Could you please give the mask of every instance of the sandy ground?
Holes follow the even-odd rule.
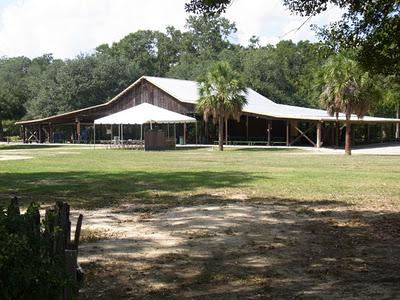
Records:
[[[16,160],[27,159],[31,159],[34,157],[30,156],[16,155],[0,155],[0,161],[11,160]]]
[[[398,212],[374,212],[328,201],[306,202],[278,200],[260,201],[213,199],[212,204],[205,204],[199,197],[199,202],[184,207],[175,202],[169,207],[136,206],[126,205],[118,208],[84,211],[84,241],[80,248],[80,261],[86,273],[86,280],[80,295],[81,299],[283,299],[400,299],[400,217]]]
[[[95,146],[87,144],[58,144],[54,143],[52,144],[31,144],[34,146],[39,146],[41,147],[23,150],[15,149],[0,149],[0,153],[17,155],[24,154],[33,154],[38,151],[46,150],[47,151],[58,152],[61,154],[67,154],[72,153],[66,151],[75,150],[93,150],[94,148],[101,149],[108,148],[110,145],[100,144],[96,144]],[[400,142],[395,143],[387,143],[352,147],[352,154],[357,155],[400,155]],[[293,146],[289,147],[283,146],[255,146],[233,145],[228,145],[224,148],[231,149],[242,149],[246,148],[257,149],[297,149],[305,151],[308,153],[321,154],[344,154],[344,149],[338,149],[322,147],[318,149],[310,146]],[[208,148],[213,149],[217,147],[210,145],[200,145],[189,144],[187,145],[177,145],[177,148]],[[11,144],[0,142],[0,145],[28,146],[26,144],[20,143],[13,143]]]
[[[68,145],[64,144],[33,144],[41,147],[23,150],[17,149],[0,149],[0,160],[31,159],[39,151],[50,151],[54,154],[77,154],[81,153],[75,150],[94,150],[93,145],[75,144],[77,145],[72,144]],[[226,149],[242,149],[246,148],[255,149],[296,149],[304,151],[303,153],[299,152],[293,153],[288,152],[287,155],[306,155],[310,154],[323,155],[344,155],[344,149],[336,149],[323,147],[318,149],[313,147],[306,147],[266,146],[237,146],[227,145]],[[400,143],[390,143],[388,144],[379,144],[355,147],[351,150],[353,155],[400,155]],[[214,149],[215,147],[208,145],[177,145],[178,148],[190,148],[197,147]],[[106,148],[109,146],[107,145],[96,145],[96,149]],[[63,146],[62,148],[53,146]],[[7,144],[5,143],[0,143],[0,144]]]

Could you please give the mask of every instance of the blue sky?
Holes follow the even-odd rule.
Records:
[[[111,43],[117,41],[129,33],[141,29],[147,29],[164,31],[166,26],[171,25],[183,30],[187,15],[183,8],[186,0],[48,0],[0,0],[0,56],[15,56],[24,55],[32,58],[47,53],[53,53],[56,58],[71,58],[81,53],[91,52],[97,45],[104,43]],[[235,0],[224,16],[236,23],[239,32],[231,39],[246,46],[250,37],[255,35],[260,38],[261,44],[276,43],[282,39],[291,39],[295,41],[304,39],[315,40],[314,32],[309,29],[311,24],[321,25],[338,19],[341,14],[339,9],[333,8],[328,12],[315,17],[298,31],[289,32],[298,27],[306,19],[292,15],[282,6],[282,0]]]

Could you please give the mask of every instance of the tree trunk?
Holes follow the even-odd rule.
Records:
[[[0,119],[0,141],[3,141],[4,135],[3,128],[2,119]]]
[[[223,151],[223,132],[224,124],[224,120],[223,116],[219,116],[218,126],[219,136],[219,150],[222,151]]]
[[[345,154],[350,155],[351,155],[351,127],[350,116],[346,116],[346,125],[345,142]]]
[[[335,149],[338,149],[339,147],[339,140],[340,130],[340,126],[339,121],[336,121],[335,124]]]

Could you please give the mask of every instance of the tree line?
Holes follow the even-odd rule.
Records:
[[[1,122],[8,119],[27,119],[44,117],[105,102],[143,75],[169,77],[183,79],[196,80],[205,74],[211,65],[218,61],[225,61],[242,76],[244,84],[278,103],[311,107],[321,107],[319,96],[323,90],[322,77],[322,67],[330,57],[336,53],[328,44],[303,41],[296,43],[289,40],[281,41],[275,45],[261,45],[257,37],[252,37],[246,47],[235,43],[236,25],[220,15],[202,15],[188,17],[185,30],[181,31],[171,26],[166,28],[165,32],[145,30],[139,30],[110,45],[106,44],[99,45],[93,53],[79,55],[72,59],[61,60],[47,54],[31,59],[24,57],[0,57],[0,136],[3,132]],[[383,97],[372,104],[371,113],[394,118],[400,92],[397,76],[385,74],[376,74],[374,80],[381,87]]]

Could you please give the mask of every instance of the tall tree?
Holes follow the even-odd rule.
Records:
[[[317,100],[320,93],[316,94],[314,90],[314,75],[330,54],[322,44],[315,44],[305,41],[301,41],[296,44],[291,41],[282,41],[274,46],[270,45],[254,49],[250,48],[246,49],[242,59],[244,77],[248,86],[279,103],[302,106],[315,107],[320,106]]]
[[[247,101],[245,97],[246,90],[240,75],[230,67],[229,63],[223,62],[218,62],[210,68],[209,72],[199,82],[199,89],[200,97],[197,104],[198,111],[203,114],[204,119],[207,123],[209,117],[212,117],[214,122],[218,122],[219,142],[219,150],[223,151],[223,130],[224,120],[232,117],[239,121],[242,110]]]
[[[0,61],[0,140],[3,140],[3,125],[2,121],[5,119],[17,119],[22,117],[25,113],[24,105],[26,102],[29,94],[26,82],[26,77],[27,71],[31,62],[27,57],[17,57],[15,58],[1,58]]]
[[[118,42],[114,43],[110,48],[108,45],[101,45],[96,48],[97,52],[111,55],[115,57],[123,57],[129,59],[129,61],[137,66],[138,70],[140,70],[142,75],[164,76],[172,64],[176,63],[177,57],[177,50],[171,35],[176,33],[172,27],[169,27],[166,34],[157,31],[145,30],[140,30],[129,34],[123,38]]]
[[[365,0],[361,1],[349,0],[283,0],[284,5],[293,12],[305,17],[311,17],[329,9],[331,5],[339,6],[344,12],[341,19],[322,28],[319,35],[330,45],[336,49],[360,48],[357,59],[366,67],[380,73],[387,74],[399,74],[400,68],[400,4],[399,0]],[[185,7],[188,12],[192,12],[204,15],[212,15],[219,14],[225,11],[234,0],[189,0]]]
[[[284,0],[284,4],[293,12],[308,17],[313,16],[323,11],[329,10],[329,5],[335,5],[341,8],[344,12],[342,18],[338,21],[323,27],[319,35],[333,48],[338,49],[359,49],[357,59],[367,68],[383,74],[399,74],[400,70],[400,2],[397,0],[366,0],[362,1],[346,0]]]
[[[358,118],[362,118],[368,111],[371,104],[374,100],[378,100],[379,94],[368,72],[363,72],[356,61],[342,53],[330,58],[328,62],[323,67],[323,81],[325,85],[324,89],[320,97],[321,101],[326,108],[329,114],[338,118],[339,113],[345,113],[345,119],[346,131],[345,140],[345,153],[351,156],[351,118],[352,114],[356,114]]]
[[[222,52],[231,50],[237,48],[229,41],[229,37],[237,31],[235,24],[230,22],[228,19],[216,16],[199,16],[197,17],[191,16],[187,19],[186,28],[188,30],[181,34],[179,40],[179,48],[178,55],[179,59],[175,65],[173,65],[167,75],[172,77],[184,79],[190,79],[194,80],[203,74],[207,72],[208,68],[216,61],[220,60],[220,56]]]

